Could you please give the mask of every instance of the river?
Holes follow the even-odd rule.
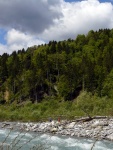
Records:
[[[72,137],[64,136],[51,135],[47,134],[42,134],[30,132],[22,132],[15,130],[4,129],[0,129],[0,141],[1,143],[0,150],[31,150],[34,146],[34,150],[43,150],[47,149],[48,150],[91,150],[92,145],[94,144],[94,140],[81,138]],[[93,149],[94,150],[113,150],[113,142],[107,141],[97,141],[94,146]]]

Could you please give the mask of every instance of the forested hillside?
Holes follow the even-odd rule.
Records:
[[[33,102],[40,102],[47,97],[59,97],[65,100],[72,100],[76,98],[79,94],[81,90],[87,91],[93,94],[97,93],[96,94],[101,97],[104,96],[113,97],[113,29],[101,29],[95,32],[92,30],[86,35],[78,35],[76,39],[72,40],[71,38],[66,41],[51,41],[47,44],[39,46],[34,46],[29,48],[25,51],[24,49],[15,51],[10,55],[5,52],[0,58],[0,99],[1,103],[6,101],[10,103],[15,101],[19,103],[24,101],[29,100]]]

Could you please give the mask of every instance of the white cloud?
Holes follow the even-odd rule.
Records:
[[[31,35],[27,34],[26,34],[14,29],[12,29],[9,31],[8,32],[6,36],[6,40],[8,45],[11,45],[17,43],[15,44],[20,44],[24,46],[28,45],[26,46],[33,46],[30,44],[37,44],[38,45],[44,43],[44,42],[38,39],[35,39],[37,38]]]
[[[0,54],[4,53],[5,52],[9,53],[10,55],[12,52],[13,51],[21,50],[22,48],[26,48],[25,49],[34,45],[37,45],[44,44],[44,41],[41,40],[36,38],[35,36],[23,33],[14,29],[12,29],[8,31],[5,38],[6,40],[6,45],[0,44]]]
[[[0,44],[0,55],[2,55],[4,53],[8,52],[7,46],[2,44]]]
[[[55,21],[55,25],[54,25],[49,28],[44,30],[44,32],[39,35],[43,38],[51,40],[53,39],[58,40],[62,40],[70,38],[74,38],[78,35],[76,34],[85,34],[90,30],[97,30],[100,28],[112,28],[113,26],[113,5],[110,3],[101,3],[97,0],[85,0],[83,1],[82,1],[70,3],[63,2],[62,4],[61,11],[63,15],[64,16],[59,18],[61,19],[56,19]]]

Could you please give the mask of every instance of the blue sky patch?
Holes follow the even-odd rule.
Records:
[[[0,29],[0,43],[5,45],[6,43],[5,36],[7,32],[3,29]]]

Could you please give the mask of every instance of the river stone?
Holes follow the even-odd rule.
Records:
[[[76,133],[71,133],[71,136],[74,136],[75,134]]]
[[[108,126],[108,122],[107,122],[96,120],[92,125],[93,128],[96,128],[98,126]]]
[[[71,123],[66,125],[66,128],[69,129],[74,128],[75,124],[75,122],[71,122]]]
[[[112,141],[113,141],[113,133],[109,135],[108,134],[107,139],[108,139]]]
[[[36,124],[32,126],[31,129],[33,130],[37,128],[38,128],[38,124]]]
[[[55,122],[54,119],[51,123],[51,126],[55,126]]]
[[[99,121],[97,120],[92,124],[92,128],[93,126],[94,128],[98,126],[99,125]]]
[[[63,126],[58,126],[58,130],[61,131],[63,130]]]
[[[59,130],[55,127],[50,130],[52,132],[57,132]]]
[[[42,131],[43,130],[47,127],[46,126],[43,122],[42,125],[41,123],[39,127]]]

